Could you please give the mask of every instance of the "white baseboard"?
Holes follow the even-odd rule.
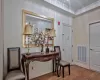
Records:
[[[73,62],[73,64],[84,68],[89,69],[90,69],[88,64],[80,62]]]
[[[75,65],[75,63],[73,62],[71,62],[70,65]]]

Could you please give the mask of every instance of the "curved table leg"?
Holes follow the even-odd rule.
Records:
[[[53,58],[52,62],[53,68],[52,66],[53,70],[52,72],[54,73],[55,71],[54,72],[55,68],[55,60]]]
[[[24,65],[26,66],[26,70],[27,80],[29,80],[29,62],[28,62]]]

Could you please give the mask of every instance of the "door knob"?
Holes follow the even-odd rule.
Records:
[[[63,33],[62,35],[64,35]]]
[[[89,49],[92,50],[94,49]]]

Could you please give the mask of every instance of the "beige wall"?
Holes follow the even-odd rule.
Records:
[[[73,19],[73,45],[74,43],[73,52],[73,58],[75,63],[84,67],[89,67],[89,24],[95,22],[100,21],[100,8],[93,10],[84,14],[78,16]],[[87,48],[87,63],[86,64],[78,62],[77,49],[77,45],[85,45]]]

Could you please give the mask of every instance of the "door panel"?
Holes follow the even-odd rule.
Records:
[[[62,40],[62,49],[63,47],[62,54],[62,59],[66,61],[71,62],[71,27],[67,26],[68,25],[63,25],[63,29]]]
[[[98,23],[90,25],[90,68],[97,71],[100,71],[100,23]]]

